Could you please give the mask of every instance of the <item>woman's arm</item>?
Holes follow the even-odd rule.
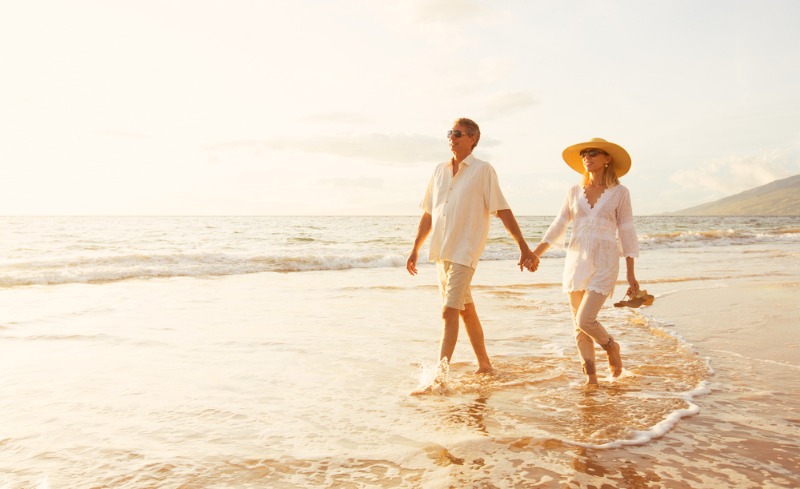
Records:
[[[539,258],[549,249],[550,245],[549,243],[543,241],[539,243],[537,247],[533,250],[533,254],[538,258]]]
[[[627,292],[627,296],[633,297],[639,292],[640,288],[639,284],[635,276],[634,267],[634,257],[626,257],[627,278],[629,285]]]

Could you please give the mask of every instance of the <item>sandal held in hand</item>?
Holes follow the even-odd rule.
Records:
[[[625,295],[626,297],[630,297],[630,299],[621,301],[614,304],[615,307],[626,307],[637,308],[643,305],[647,306],[651,305],[654,301],[654,296],[648,294],[646,290],[641,290],[632,296]]]

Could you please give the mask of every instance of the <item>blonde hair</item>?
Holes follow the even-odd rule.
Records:
[[[459,118],[454,121],[454,124],[464,126],[467,130],[467,134],[471,136],[476,135],[477,137],[475,142],[472,147],[473,150],[477,145],[480,139],[480,130],[478,124],[472,120],[468,118]]]
[[[604,169],[603,178],[602,184],[609,188],[613,187],[620,184],[619,178],[617,177],[614,162],[612,158]],[[590,173],[584,169],[582,182],[584,187],[590,183]]]

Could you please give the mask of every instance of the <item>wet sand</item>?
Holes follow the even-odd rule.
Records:
[[[672,325],[681,325],[678,334],[694,346],[698,355],[707,358],[714,372],[710,384],[711,394],[694,399],[701,409],[698,415],[685,418],[664,437],[642,446],[605,450],[588,450],[575,454],[575,478],[588,485],[599,476],[613,480],[621,487],[800,487],[800,330],[797,323],[800,318],[800,281],[765,279],[710,281],[658,296],[654,304],[641,312]]]
[[[498,375],[483,380],[473,375],[474,361],[465,335],[458,342],[451,395],[411,397],[420,369],[437,353],[439,303],[431,266],[421,277],[410,278],[403,269],[387,268],[294,274],[255,274],[203,280],[179,278],[11,289],[0,296],[4,317],[0,327],[5,390],[14,394],[0,409],[8,423],[7,438],[0,441],[0,487],[85,487],[466,488],[743,488],[800,487],[800,364],[797,320],[800,267],[793,245],[776,250],[773,246],[650,251],[636,268],[641,282],[657,297],[654,306],[623,312],[609,305],[602,314],[619,339],[630,376],[588,392],[582,385],[564,298],[558,286],[562,263],[552,259],[535,275],[519,273],[508,260],[480,264],[475,291]],[[647,429],[688,406],[697,408],[652,439],[599,448],[606,440],[632,440],[624,429]],[[747,269],[733,270],[730,265],[745,252],[752,258]],[[708,391],[686,400],[680,395],[699,383]]]

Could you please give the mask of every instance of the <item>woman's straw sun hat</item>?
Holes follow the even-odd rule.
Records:
[[[610,155],[612,159],[617,178],[624,175],[630,170],[631,164],[631,158],[625,149],[618,145],[607,141],[601,138],[592,138],[591,140],[573,145],[568,147],[563,151],[562,156],[565,162],[574,170],[581,174],[585,174],[585,169],[580,152],[586,149],[599,149],[604,151]]]

